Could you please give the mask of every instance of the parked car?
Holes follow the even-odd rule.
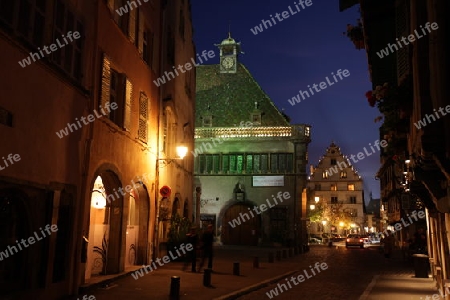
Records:
[[[317,234],[311,234],[310,236],[309,243],[316,244],[322,244],[323,240],[322,236],[321,236]]]
[[[360,248],[364,248],[364,240],[365,240],[364,236],[363,236],[356,234],[349,234],[346,239],[346,245],[347,249],[349,246],[359,246]]]

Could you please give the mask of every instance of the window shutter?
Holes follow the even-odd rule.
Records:
[[[126,81],[125,101],[124,116],[124,128],[128,131],[130,131],[131,125],[131,111],[132,91],[132,84],[127,78]]]
[[[142,11],[143,10],[139,10],[139,23],[138,42],[138,49],[141,56],[142,58],[143,50],[144,31],[145,30],[144,15]]]
[[[148,100],[147,96],[143,93],[140,94],[139,105],[139,123],[138,136],[141,141],[147,142],[148,121]]]
[[[136,14],[141,10],[133,9],[129,12],[129,20],[128,35],[131,42],[134,43],[136,38]]]
[[[110,93],[111,73],[111,61],[109,57],[105,54],[103,56],[102,78],[102,82],[101,99],[100,103],[102,107],[105,107],[105,104],[110,101]]]

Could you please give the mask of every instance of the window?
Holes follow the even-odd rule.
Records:
[[[212,127],[212,115],[206,115],[208,116],[203,116],[202,121],[202,127]]]
[[[337,191],[337,187],[336,184],[331,184],[331,186],[330,190],[333,191]]]
[[[350,191],[354,191],[355,189],[354,184],[348,184],[348,190]]]
[[[69,43],[62,48],[52,52],[51,59],[55,63],[71,77],[79,81],[81,80],[82,74],[82,52],[84,32],[84,26],[67,7],[63,0],[56,0],[53,36],[53,40],[61,40],[62,36],[71,31],[73,32],[78,31],[80,35],[80,38]]]
[[[261,125],[261,114],[252,114],[251,117],[252,123],[255,125]]]
[[[322,178],[324,179],[328,179],[329,175],[328,177],[328,171],[324,171],[322,174]]]
[[[356,204],[356,197],[355,196],[351,196],[350,199],[350,203],[352,204]]]
[[[116,103],[119,106],[123,101],[122,94],[123,84],[122,79],[119,73],[111,68],[110,94],[110,104]],[[118,125],[120,125],[119,115],[119,111],[117,110],[111,110],[110,114],[109,115],[109,119]]]
[[[104,53],[102,76],[101,82],[102,86],[101,91],[101,106],[106,108],[106,103],[109,102],[111,107],[114,102],[117,106],[117,109],[110,109],[109,119],[117,125],[128,130],[130,126],[131,110],[131,102],[132,84],[123,73],[119,73],[115,70],[111,68],[111,59]]]
[[[154,36],[153,32],[150,31],[146,29],[143,34],[143,40],[142,57],[145,62],[150,66],[152,65],[153,59],[153,52]]]
[[[270,154],[270,171],[273,173],[292,173],[293,171],[293,154],[289,153],[285,153],[281,154],[275,153],[277,154]]]
[[[321,184],[315,184],[315,189],[316,191],[320,191],[321,189]]]
[[[115,21],[122,31],[124,34],[128,35],[129,20],[130,15],[128,12],[126,13],[119,14],[115,11],[125,8],[129,9],[127,2],[128,1],[122,0],[114,0],[114,6],[112,10],[113,17]],[[132,11],[136,8],[132,8],[134,9],[130,11]]]
[[[202,174],[217,174],[220,170],[219,166],[220,158],[219,154],[215,154],[211,155],[200,155],[199,158],[199,173]]]
[[[331,197],[331,203],[333,204],[337,204],[338,202],[338,197]]]
[[[12,113],[6,110],[1,107],[0,108],[0,124],[10,127],[12,127],[13,121],[13,117]]]
[[[336,159],[331,159],[331,165],[336,165]]]
[[[242,173],[243,169],[243,164],[244,158],[243,154],[224,154],[226,155],[222,155],[222,170],[226,175],[226,173],[233,174],[238,173],[238,174]]]
[[[140,94],[139,105],[139,121],[138,136],[141,141],[146,142],[147,142],[148,121],[148,100],[147,96],[143,93]]]
[[[50,1],[46,0],[18,0],[12,1],[0,0],[0,26],[7,28],[10,34],[18,36],[17,41],[21,41],[34,55],[30,55],[34,62],[40,59],[52,61],[73,79],[80,81],[82,76],[82,52],[84,33],[84,27],[82,23],[68,7],[63,0]],[[57,44],[56,39],[64,46],[50,53],[41,49],[45,45]],[[62,37],[70,31],[78,31],[80,35],[79,39],[65,37],[67,44]],[[54,9],[49,9],[47,4],[54,1]]]
[[[245,166],[246,173],[267,173],[268,169],[267,170],[268,162],[268,155],[266,154],[247,154],[246,157]]]
[[[277,242],[281,242],[283,238],[282,237],[283,234],[287,228],[287,223],[288,217],[287,213],[287,209],[286,205],[281,207],[275,207],[270,209],[270,224],[271,240]]]
[[[340,178],[347,178],[347,172],[345,171],[341,171],[340,174]]]

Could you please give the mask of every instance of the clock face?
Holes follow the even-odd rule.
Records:
[[[226,57],[224,58],[223,59],[221,65],[222,63],[222,65],[225,69],[229,69],[233,67],[234,63],[234,59],[231,57]]]

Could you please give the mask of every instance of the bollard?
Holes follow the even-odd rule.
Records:
[[[233,265],[233,275],[240,276],[240,263],[238,262],[234,262]]]
[[[269,252],[268,257],[268,262],[270,263],[274,263],[274,253],[273,252]]]
[[[210,287],[211,285],[211,275],[212,269],[204,269],[203,285],[206,287]]]
[[[253,264],[253,268],[259,268],[259,257],[254,257]]]
[[[287,258],[287,249],[283,249],[283,258]]]
[[[293,257],[293,248],[289,248],[289,257]]]
[[[180,277],[178,276],[173,276],[171,277],[170,292],[170,300],[177,300],[179,299],[180,289]]]
[[[276,255],[277,261],[281,261],[281,251],[279,250],[277,250]]]

